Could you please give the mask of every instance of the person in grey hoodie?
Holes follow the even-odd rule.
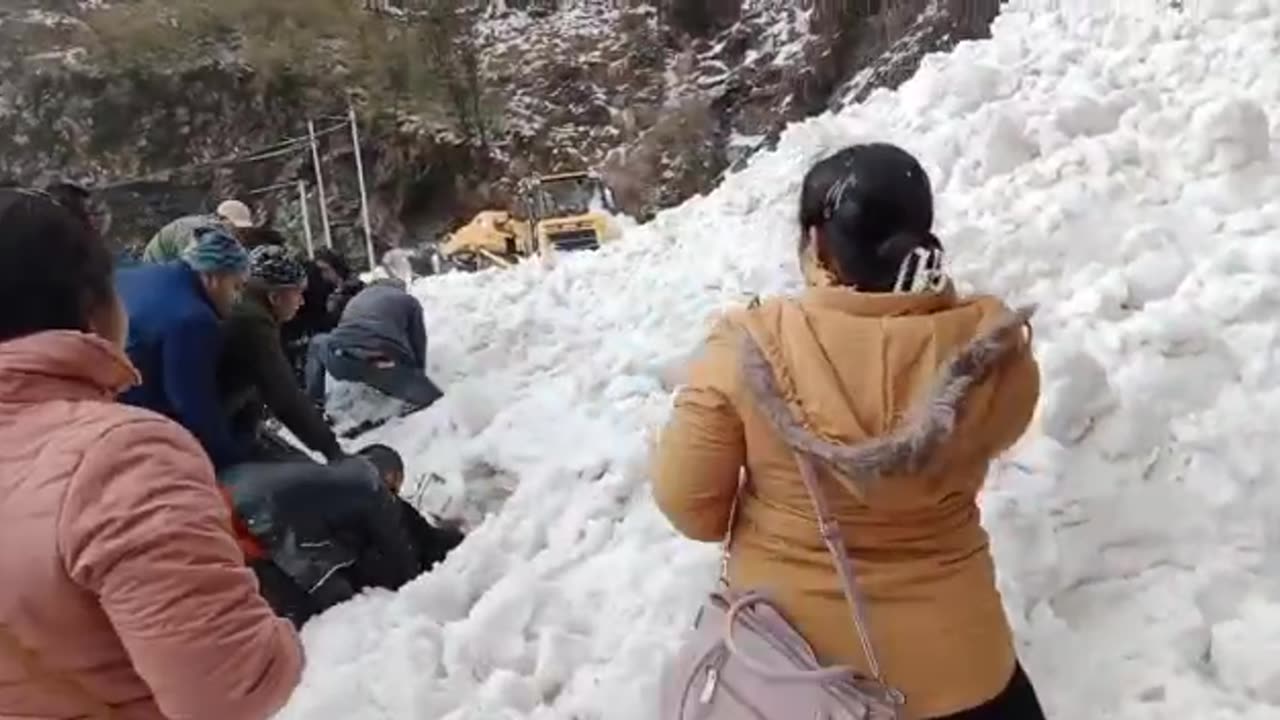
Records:
[[[426,352],[426,334],[422,309],[417,300],[404,290],[403,282],[393,279],[382,279],[374,282],[352,298],[345,308],[336,328],[329,333],[315,336],[310,342],[306,367],[307,390],[315,402],[324,403],[326,373],[339,380],[362,383],[405,403],[409,412],[427,408],[444,394],[425,374]]]

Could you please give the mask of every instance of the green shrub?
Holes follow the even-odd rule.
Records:
[[[412,12],[405,18],[370,12],[357,0],[136,0],[91,12],[86,21],[92,33],[85,44],[109,66],[134,70],[174,67],[212,62],[228,56],[248,67],[268,88],[276,79],[305,78],[317,93],[340,98],[350,95],[380,110],[410,112],[427,118],[450,117],[464,137],[485,141],[480,109],[488,107],[480,83],[470,16],[458,11],[458,0],[433,0],[411,3]]]

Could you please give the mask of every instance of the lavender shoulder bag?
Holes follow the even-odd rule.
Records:
[[[797,454],[801,475],[817,517],[821,535],[832,557],[871,673],[869,677],[848,666],[820,666],[812,649],[763,592],[729,590],[727,569],[734,518],[731,514],[721,565],[721,584],[700,609],[689,637],[663,675],[661,702],[663,720],[900,720],[905,697],[884,681],[864,621],[861,600],[841,533],[819,485],[811,458]]]

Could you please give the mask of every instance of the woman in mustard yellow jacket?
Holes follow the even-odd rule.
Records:
[[[1030,348],[1029,311],[1012,311],[994,296],[959,297],[942,270],[942,245],[932,233],[933,205],[929,179],[914,157],[890,144],[855,145],[815,165],[805,178],[801,199],[801,258],[808,287],[799,297],[772,299],[725,317],[713,330],[681,390],[657,451],[655,493],[658,505],[681,533],[700,541],[722,541],[737,497],[728,579],[735,589],[766,589],[825,664],[841,663],[869,669],[797,467],[795,451],[816,459],[821,483],[839,521],[865,602],[869,633],[887,681],[905,694],[909,718],[1040,720],[1044,716],[1031,685],[1018,663],[976,500],[992,460],[1019,439],[1031,420],[1039,393],[1039,372]]]

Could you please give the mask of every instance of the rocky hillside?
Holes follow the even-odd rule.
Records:
[[[177,62],[124,63],[101,48],[100,2],[8,0],[0,10],[0,176],[35,182],[66,176],[95,187],[113,219],[109,235],[131,248],[167,219],[235,194],[257,206],[263,219],[297,232],[300,215],[295,180],[313,177],[307,144],[284,142],[304,135],[307,117],[328,133],[320,139],[335,237],[357,256],[360,246],[352,138],[340,125],[350,92],[362,120],[362,154],[371,185],[373,225],[381,248],[430,240],[484,206],[507,203],[516,179],[530,173],[597,167],[610,179],[625,210],[641,217],[713,187],[722,174],[774,139],[786,123],[843,103],[859,100],[874,88],[907,79],[924,54],[986,33],[1000,0],[909,0],[851,3],[829,0],[668,0],[588,3],[545,0],[490,0],[464,14],[474,67],[463,83],[448,83],[438,113],[398,104],[352,86],[346,71],[386,37],[402,37],[415,12],[395,7],[360,18],[365,51],[333,41],[330,65],[274,64],[224,36],[181,38],[193,49]],[[404,84],[417,72],[412,48],[403,68],[381,69]]]

